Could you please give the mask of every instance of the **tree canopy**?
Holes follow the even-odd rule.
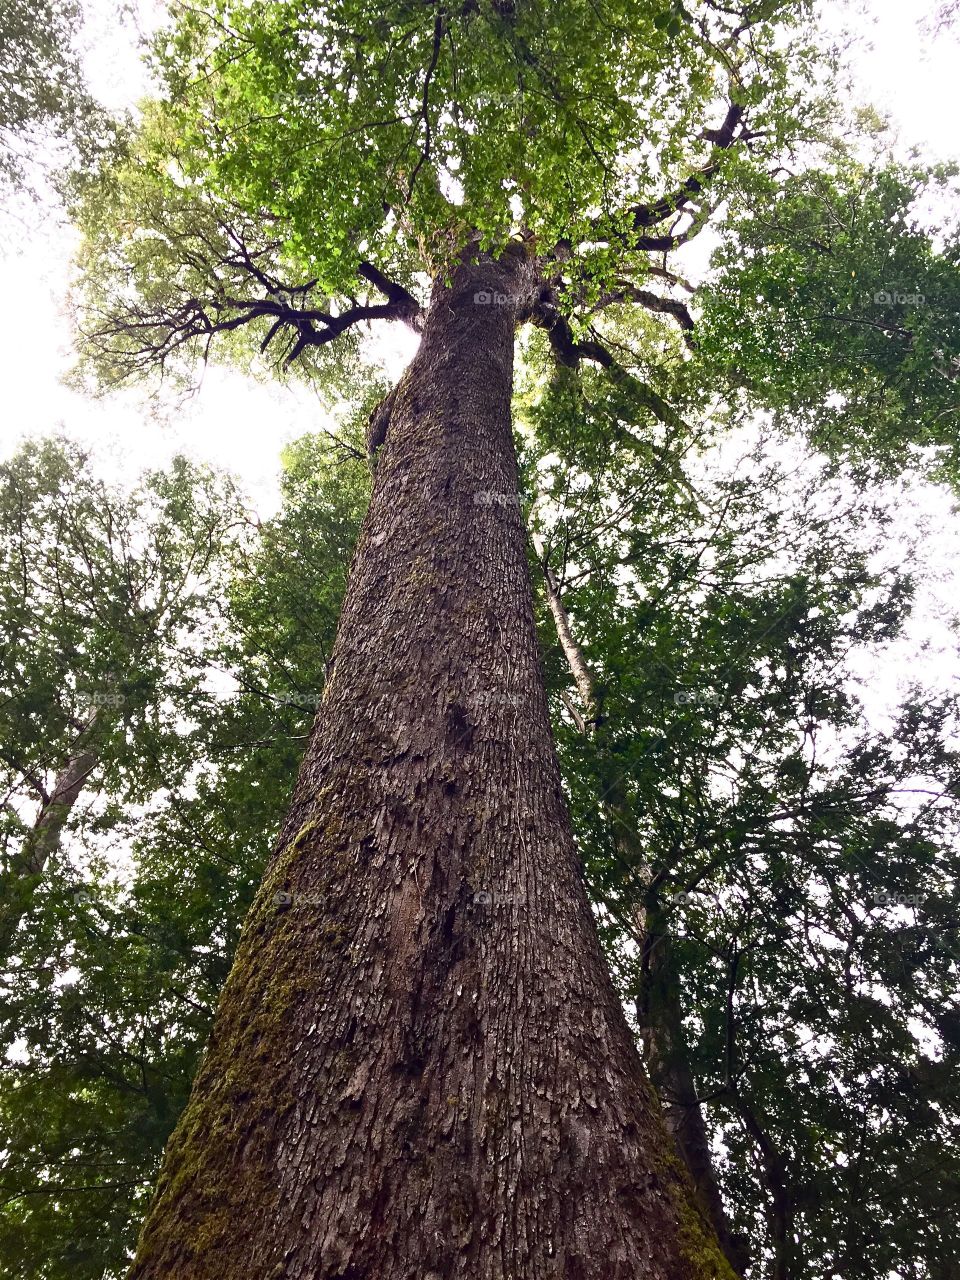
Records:
[[[0,166],[0,190],[28,187],[37,169],[38,154],[66,142],[87,153],[103,122],[84,82],[76,38],[82,15],[81,6],[72,0],[39,0],[38,4],[20,0],[4,0],[0,8]]]

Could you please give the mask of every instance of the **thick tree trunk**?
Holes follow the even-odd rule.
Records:
[[[643,997],[635,1003],[645,1046],[647,1069],[662,1106],[666,1125],[691,1176],[699,1201],[732,1268],[742,1275],[748,1261],[742,1242],[732,1234],[723,1206],[703,1114],[690,1066],[677,980],[671,960],[671,938],[665,921],[658,917],[655,924],[647,911],[639,922],[644,951],[645,983]],[[543,565],[546,600],[581,701],[583,725],[597,725],[598,711],[593,673],[576,638],[557,583],[549,565]],[[600,803],[610,817],[613,839],[622,860],[645,885],[650,883],[651,872],[616,763],[607,761],[608,767]]]
[[[171,1141],[131,1275],[139,1280],[593,1280],[730,1276],[670,1145],[602,958],[564,807],[536,646],[510,419],[516,293],[524,288],[524,265],[513,255],[503,263],[458,264],[451,286],[436,286],[420,350],[397,388],[334,650],[332,673],[282,835],[247,923],[190,1102]]]
[[[30,908],[34,890],[50,858],[59,846],[67,822],[93,770],[99,762],[99,756],[93,747],[82,747],[80,742],[88,742],[96,717],[95,711],[76,741],[74,751],[57,777],[50,795],[41,805],[32,828],[4,880],[0,905],[0,963],[5,963],[9,957],[20,922]]]

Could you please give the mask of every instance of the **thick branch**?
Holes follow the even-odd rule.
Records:
[[[720,163],[720,156],[716,154],[730,148],[738,140],[737,129],[745,112],[743,106],[737,103],[731,103],[723,122],[718,129],[708,129],[703,131],[702,137],[713,144],[714,152],[708,162],[688,178],[672,192],[649,204],[637,204],[627,211],[631,219],[634,230],[639,231],[659,224],[684,208],[693,197],[701,193],[706,182],[716,173]]]
[[[124,315],[107,317],[107,322],[87,336],[116,358],[126,359],[134,370],[155,363],[163,366],[168,356],[192,341],[205,340],[207,351],[213,337],[266,318],[274,321],[259,348],[264,352],[281,328],[288,327],[295,336],[283,364],[290,366],[305,348],[324,346],[358,323],[379,319],[404,321],[419,332],[422,327],[422,311],[415,298],[400,286],[391,281],[369,263],[363,263],[360,274],[387,295],[388,302],[353,306],[336,315],[325,310],[298,305],[292,295],[303,291],[300,286],[282,289],[263,283],[271,297],[250,299],[221,292],[207,300],[191,297],[175,307],[148,312],[134,306]],[[142,344],[136,348],[110,346],[111,339],[142,334]],[[261,283],[262,275],[258,269],[253,276]]]
[[[614,288],[603,294],[592,309],[595,313],[611,305],[633,302],[651,311],[672,316],[683,330],[689,333],[694,330],[695,324],[687,306],[683,301],[654,293],[627,282],[619,282]]]
[[[607,348],[594,338],[576,342],[569,322],[563,315],[549,304],[541,304],[532,317],[534,322],[547,331],[555,356],[562,365],[573,368],[582,360],[590,360],[604,367],[615,382],[627,388],[635,402],[648,409],[665,425],[674,430],[690,434],[690,428],[669,404],[650,386],[621,366]]]
[[[402,286],[390,279],[371,263],[363,260],[359,267],[359,274],[377,289],[386,296],[390,304],[398,308],[397,318],[402,320],[417,332],[422,332],[423,324],[423,310],[416,298]]]
[[[745,109],[740,103],[732,102],[719,129],[705,129],[700,136],[714,145],[708,162],[682,182],[678,187],[651,203],[638,203],[627,208],[618,217],[600,216],[592,224],[599,238],[605,240],[618,240],[633,249],[655,252],[668,252],[687,242],[701,229],[707,214],[696,217],[690,227],[679,233],[645,234],[649,229],[656,228],[673,216],[688,211],[692,200],[703,193],[704,188],[719,170],[723,152],[750,136],[743,130],[738,131]]]

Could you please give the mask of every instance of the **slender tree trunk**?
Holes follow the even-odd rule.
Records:
[[[793,1273],[794,1237],[794,1203],[787,1175],[787,1164],[750,1106],[738,1093],[733,1100],[746,1130],[757,1148],[769,1197],[767,1212],[772,1258],[771,1280],[790,1280]]]
[[[397,388],[335,645],[332,672],[282,835],[248,920],[189,1104],[170,1143],[131,1275],[140,1280],[608,1280],[730,1276],[726,1263],[704,1225],[681,1163],[675,1159],[602,958],[565,811],[537,652],[509,413],[516,307],[505,302],[526,287],[525,266],[514,255],[500,263],[458,263],[451,285],[436,286],[420,350]]]
[[[4,877],[2,900],[0,904],[0,963],[5,963],[9,957],[19,924],[30,907],[35,888],[49,860],[59,846],[66,823],[93,770],[99,762],[99,757],[94,747],[87,744],[97,716],[95,711],[74,744],[74,751],[57,777],[50,795],[41,805],[34,823],[10,869]]]
[[[684,1028],[677,975],[672,955],[672,939],[668,927],[658,911],[647,911],[644,928],[645,974],[643,994],[637,1002],[637,1015],[646,1050],[646,1067],[662,1104],[665,1120],[694,1183],[702,1206],[712,1224],[727,1258],[739,1274],[745,1270],[749,1260],[743,1241],[732,1233],[724,1210],[703,1112],[689,1063],[690,1056]]]
[[[690,1067],[676,972],[672,963],[672,939],[662,913],[643,910],[640,922],[645,978],[643,995],[635,1004],[645,1047],[647,1069],[662,1106],[666,1125],[691,1176],[699,1201],[732,1268],[742,1274],[748,1262],[742,1243],[732,1234],[723,1206],[703,1113]],[[609,766],[603,779],[602,805],[610,818],[613,838],[625,867],[630,868],[644,885],[650,885],[651,872],[619,770],[601,751],[602,762]],[[547,603],[581,701],[583,726],[596,725],[598,714],[594,676],[574,632],[554,575],[546,562],[543,567]]]

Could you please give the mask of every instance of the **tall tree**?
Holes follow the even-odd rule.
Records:
[[[81,799],[109,793],[115,807],[92,806],[85,821],[101,828],[123,819],[122,803],[132,804],[189,769],[175,715],[194,712],[205,672],[199,645],[192,653],[186,637],[208,619],[211,584],[229,526],[242,518],[232,487],[178,459],[168,471],[146,476],[140,488],[127,495],[100,481],[83,451],[63,440],[25,444],[0,470],[0,628],[0,780],[4,800],[0,830],[3,857],[0,908],[0,966],[7,967],[17,929],[82,809]],[[126,739],[135,739],[138,749],[131,753]]]
[[[510,416],[516,330],[529,322],[545,330],[561,366],[595,361],[650,422],[685,426],[665,392],[702,400],[682,360],[694,324],[679,277],[658,256],[683,248],[730,192],[768,194],[756,175],[824,121],[799,88],[810,58],[793,31],[804,6],[565,5],[562,15],[533,4],[399,5],[388,14],[360,2],[315,9],[283,4],[184,9],[158,52],[170,93],[105,179],[85,195],[91,306],[83,325],[102,372],[132,373],[210,351],[219,334],[246,334],[291,365],[371,319],[401,319],[423,334],[418,356],[370,420],[377,468],[321,707],[290,809],[245,928],[192,1096],[171,1142],[131,1275],[445,1276],[465,1267],[478,1276],[730,1274],[671,1149],[601,954],[562,798],[536,644]],[[615,357],[613,340],[650,338],[644,355]],[[666,344],[646,314],[674,324],[681,341]],[[620,315],[604,339],[592,328],[607,310]],[[358,278],[385,300],[358,299]],[[655,451],[627,425],[625,442]]]

